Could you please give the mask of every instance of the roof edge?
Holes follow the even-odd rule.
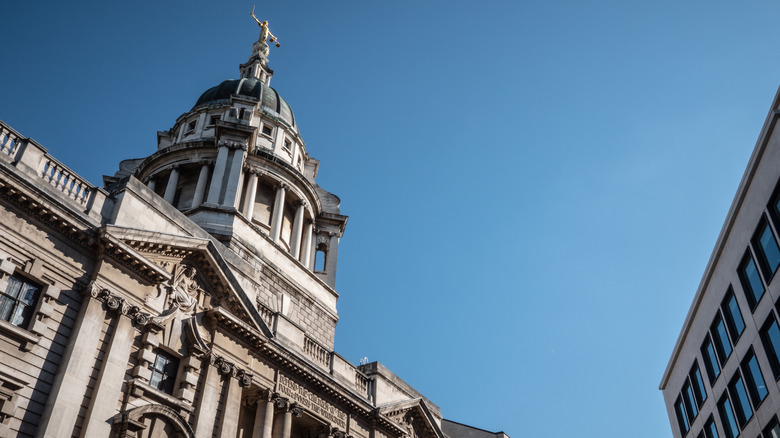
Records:
[[[708,262],[691,306],[687,314],[681,331],[676,342],[669,361],[664,372],[659,386],[659,390],[664,390],[668,382],[671,370],[676,363],[684,340],[690,330],[693,318],[700,305],[704,292],[708,286],[713,274],[714,269],[723,251],[725,243],[733,228],[737,213],[741,207],[748,189],[752,182],[757,168],[757,164],[764,153],[770,136],[780,115],[780,86],[777,91],[773,100],[768,114],[746,168],[721,230],[716,241],[715,246]]]

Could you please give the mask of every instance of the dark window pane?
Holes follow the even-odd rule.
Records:
[[[8,278],[8,284],[5,291],[0,291],[0,319],[7,321],[14,325],[22,327],[26,327],[32,317],[33,310],[41,288],[22,277],[14,275]]]
[[[730,355],[732,350],[725,325],[720,316],[717,316],[712,326],[712,336],[714,345],[719,357],[721,366],[723,366]]]
[[[736,438],[739,434],[739,429],[728,397],[724,395],[721,399],[718,405],[718,408],[725,434],[727,438]]]
[[[739,275],[746,297],[752,309],[757,305],[763,295],[764,291],[763,283],[761,281],[759,273],[753,260],[749,253],[747,253],[740,266]]]
[[[687,415],[691,423],[695,419],[698,414],[698,407],[694,397],[693,391],[690,384],[686,382],[683,388],[682,393]]]
[[[762,402],[767,395],[768,391],[755,355],[751,348],[743,360],[742,367],[746,382],[747,387],[754,405],[757,406]]]
[[[699,368],[697,363],[695,362],[692,369],[690,373],[690,378],[699,409],[707,397],[706,391],[702,376]]]
[[[766,219],[762,219],[753,241],[753,246],[757,256],[764,275],[768,282],[776,270],[780,261],[780,250]]]
[[[761,331],[761,338],[768,358],[772,367],[773,373],[776,378],[780,376],[780,328],[772,315],[765,323]]]
[[[716,380],[720,373],[720,369],[714,349],[709,337],[707,337],[702,347],[702,354],[704,358],[705,364],[709,379],[711,384]]]
[[[752,416],[752,410],[746,389],[740,376],[737,374],[730,384],[729,387],[731,397],[733,401],[735,411],[740,426],[743,427]]]
[[[719,438],[716,425],[715,424],[714,420],[711,416],[705,425],[704,431],[706,436],[706,438]]]
[[[745,326],[738,304],[732,290],[730,288],[722,305],[722,308],[725,321],[730,334],[735,343],[743,331]]]
[[[677,418],[681,433],[683,435],[687,434],[689,429],[689,425],[683,405],[682,399],[678,397],[678,398],[675,404],[675,410]]]
[[[152,371],[152,375],[149,382],[150,386],[170,394],[172,394],[178,369],[178,360],[167,354],[162,351],[157,351],[157,355],[154,362],[151,367]]]
[[[763,438],[780,438],[780,426],[778,423],[776,415],[766,427],[763,432]]]

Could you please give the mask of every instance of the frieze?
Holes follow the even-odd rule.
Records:
[[[309,412],[326,420],[343,429],[346,429],[347,419],[347,415],[343,412],[308,390],[283,374],[279,374],[276,391],[281,395],[287,397],[292,401],[296,403]]]

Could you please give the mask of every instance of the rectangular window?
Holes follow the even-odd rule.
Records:
[[[738,272],[741,284],[748,302],[751,308],[751,311],[754,310],[764,293],[764,287],[758,271],[749,251],[747,251],[739,267]]]
[[[687,417],[691,423],[694,421],[698,414],[698,407],[694,395],[693,390],[689,382],[686,382],[682,390],[682,395],[686,411]]]
[[[689,374],[689,376],[697,403],[697,405],[700,409],[707,397],[706,391],[702,376],[697,362],[695,361],[693,366]]]
[[[774,317],[771,314],[762,327],[760,333],[761,339],[772,369],[775,380],[780,376],[780,329]]]
[[[743,319],[732,288],[730,287],[721,305],[721,308],[727,328],[735,345],[745,327],[744,321]]]
[[[752,348],[752,346],[743,359],[741,365],[742,371],[751,400],[756,408],[756,410],[767,395],[768,391],[759,366],[755,355]]]
[[[679,427],[682,435],[686,435],[689,429],[689,425],[684,406],[682,400],[679,396],[675,404],[675,410],[678,422]]]
[[[184,135],[185,134],[186,135],[190,134],[195,131],[196,126],[197,124],[197,120],[195,120],[188,122]]]
[[[768,424],[763,431],[763,438],[780,438],[780,425],[776,415]]]
[[[719,438],[716,425],[715,424],[714,419],[711,415],[705,424],[704,431],[706,438]]]
[[[157,355],[154,362],[150,367],[152,371],[152,375],[149,382],[150,386],[160,390],[169,394],[173,394],[174,385],[178,370],[179,361],[171,355],[157,349],[156,353]]]
[[[206,126],[213,126],[215,125],[217,121],[221,120],[221,116],[219,115],[210,115],[209,118],[208,125]]]
[[[704,359],[706,369],[710,383],[713,384],[715,380],[716,380],[720,373],[720,369],[715,351],[711,341],[708,335],[707,335],[703,344],[701,348],[702,355]]]
[[[26,328],[31,320],[33,312],[41,290],[41,287],[20,276],[13,275],[8,278],[8,284],[6,290],[0,293],[0,319],[11,323],[16,326]]]
[[[772,232],[768,222],[763,216],[751,241],[757,258],[764,277],[768,284],[780,264],[780,249]]]
[[[717,315],[711,326],[711,333],[716,352],[717,352],[721,367],[723,367],[725,363],[732,351],[731,345],[729,339],[725,325],[720,315]]]
[[[729,392],[731,400],[733,401],[734,409],[740,427],[743,428],[747,422],[751,419],[753,414],[747,391],[740,375],[737,373],[729,384]]]
[[[736,438],[739,434],[740,429],[737,424],[731,404],[727,394],[724,394],[718,403],[718,409],[726,438]]]
[[[271,137],[273,133],[273,129],[271,126],[263,124],[261,131],[262,135],[269,137]]]

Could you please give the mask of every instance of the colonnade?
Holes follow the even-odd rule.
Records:
[[[289,243],[290,253],[294,258],[302,263],[306,268],[311,269],[312,238],[314,229],[313,215],[309,210],[308,202],[299,199],[296,203],[296,209],[292,227],[292,231]],[[278,183],[275,195],[270,226],[270,239],[276,243],[280,243],[281,237],[282,225],[284,218],[284,208],[288,191],[291,190],[289,185],[282,183]],[[260,170],[254,167],[249,167],[245,170],[250,174],[244,196],[242,213],[249,222],[253,221],[256,196],[260,177],[265,174]]]

